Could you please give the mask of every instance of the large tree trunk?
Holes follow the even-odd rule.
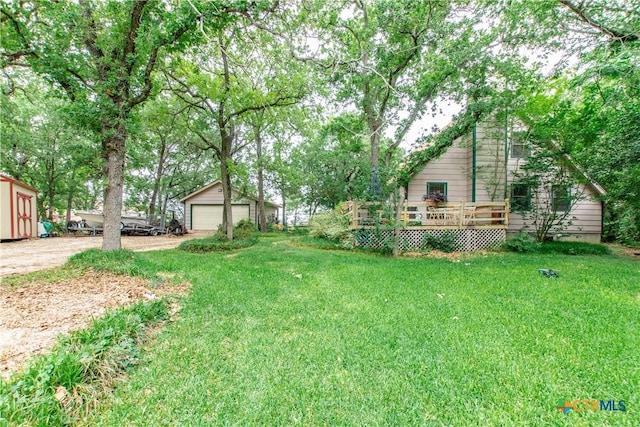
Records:
[[[76,180],[75,174],[76,176],[75,170],[73,170],[71,176],[68,189],[67,204],[67,208],[65,222],[67,225],[71,219],[71,213],[73,206],[74,195],[76,186],[75,178]]]
[[[103,240],[102,249],[106,251],[111,250],[117,250],[121,248],[121,236],[120,229],[123,200],[124,169],[125,159],[125,144],[126,134],[123,124],[115,129],[110,129],[103,146],[103,153],[106,158],[107,178],[107,186],[105,190],[103,214],[104,218],[103,227]]]
[[[267,232],[267,224],[265,208],[264,191],[264,174],[263,167],[262,146],[262,142],[260,129],[259,125],[254,127],[255,135],[257,154],[258,176],[258,224],[260,232]]]
[[[221,172],[221,177],[224,201],[223,218],[223,227],[229,240],[233,240],[232,196],[231,181],[228,162],[232,161],[231,156],[231,152],[233,141],[233,130],[229,131],[225,128],[221,126],[220,130],[221,134],[221,148],[220,152]]]
[[[287,227],[286,210],[286,203],[285,190],[281,191],[282,199],[282,223],[283,227]]]

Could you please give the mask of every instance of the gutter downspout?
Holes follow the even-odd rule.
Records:
[[[476,201],[476,191],[477,169],[477,139],[476,124],[474,124],[472,134],[472,176],[471,201],[475,203]]]
[[[505,152],[504,157],[504,170],[505,176],[504,174],[505,179],[504,184],[504,199],[508,199],[508,167],[509,153],[508,130],[508,111],[505,110],[505,118],[504,141],[504,148]]]

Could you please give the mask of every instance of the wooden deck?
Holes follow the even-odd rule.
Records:
[[[499,202],[457,202],[443,203],[436,206],[430,206],[425,202],[404,202],[400,216],[402,228],[409,230],[452,230],[475,229],[487,229],[506,230],[509,224],[510,209],[509,198]],[[391,219],[394,215],[390,207],[381,207],[379,203],[348,201],[342,212],[348,217],[350,229],[371,229],[386,223],[392,223]]]

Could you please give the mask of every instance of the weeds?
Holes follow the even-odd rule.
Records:
[[[109,313],[104,317],[94,321],[90,328],[73,333],[67,337],[61,338],[57,346],[48,354],[34,358],[24,372],[15,375],[5,382],[0,379],[0,424],[67,425],[77,421],[97,400],[117,377],[137,365],[140,359],[140,344],[145,341],[147,327],[168,318],[168,308],[165,300],[157,300],[150,302],[143,302],[128,308],[120,309]]]

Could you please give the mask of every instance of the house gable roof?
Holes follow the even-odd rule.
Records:
[[[412,152],[408,154],[401,169],[401,183],[406,186],[415,175],[425,168],[428,163],[442,156],[449,148],[453,146],[456,140],[469,134],[476,125],[475,123],[471,126],[468,125],[458,126],[454,124],[450,124],[439,133],[431,136],[426,143],[422,145]],[[583,170],[568,154],[563,152],[555,142],[550,142],[552,149],[558,151],[575,173],[585,180],[585,184],[592,188],[599,196],[604,196],[607,192]]]
[[[219,185],[223,185],[221,180],[216,180],[210,184],[203,187],[191,193],[179,200],[180,203],[185,203],[186,201]],[[232,187],[232,192],[233,194],[247,199],[251,199],[252,201],[256,202],[258,201],[257,197],[250,196],[245,194],[243,194],[236,189]],[[265,204],[275,207],[280,207],[277,203],[270,202],[265,200]]]

